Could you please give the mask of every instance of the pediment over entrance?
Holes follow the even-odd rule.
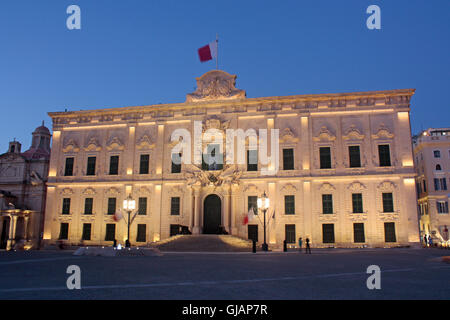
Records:
[[[213,70],[208,72],[196,79],[197,83],[197,87],[196,91],[187,95],[186,102],[192,102],[214,100],[221,100],[244,99],[246,95],[245,91],[235,88],[236,75],[231,75],[226,72],[219,70]]]

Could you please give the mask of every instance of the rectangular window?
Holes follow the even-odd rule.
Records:
[[[354,242],[357,243],[364,243],[365,241],[364,223],[355,223],[353,224],[354,234]]]
[[[323,194],[322,196],[322,200],[323,214],[333,214],[333,206],[332,195],[330,194]]]
[[[257,171],[258,169],[258,151],[256,150],[247,150],[247,171]]]
[[[138,214],[141,215],[146,215],[147,213],[147,198],[145,197],[140,197],[138,201]]]
[[[70,158],[66,158],[65,167],[64,176],[73,176],[74,158],[72,157],[68,157]]]
[[[330,169],[331,167],[331,148],[329,147],[320,147],[319,151],[320,153],[320,169]]]
[[[69,215],[70,213],[70,207],[71,199],[69,198],[64,198],[63,201],[62,210],[62,214],[65,215]]]
[[[294,149],[283,149],[283,170],[294,170]]]
[[[137,233],[136,242],[146,242],[146,224],[138,224],[137,227]]]
[[[118,175],[119,161],[119,156],[111,156],[110,159],[110,166],[109,175]]]
[[[324,224],[322,225],[323,233],[323,243],[333,243],[335,242],[334,229],[334,224]]]
[[[286,224],[285,227],[285,237],[286,243],[296,243],[296,237],[295,224]]]
[[[353,213],[363,213],[363,209],[362,194],[358,193],[356,194],[352,194],[352,201]]]
[[[285,201],[285,214],[288,215],[295,215],[295,196],[293,195],[287,195],[284,197]]]
[[[117,201],[116,198],[108,198],[108,205],[107,214],[110,215],[114,215],[116,212],[116,205]]]
[[[434,179],[434,187],[435,191],[439,191],[440,190],[440,186],[439,179],[435,178]]]
[[[180,153],[173,153],[172,155],[171,172],[172,173],[181,173],[181,160],[182,154]]]
[[[95,175],[96,165],[96,157],[88,157],[87,162],[87,166],[86,175],[90,176]]]
[[[258,242],[258,225],[248,225],[248,239],[251,240],[255,240],[253,241]]]
[[[383,208],[383,212],[394,212],[393,199],[393,194],[391,193],[384,193],[382,194]]]
[[[93,198],[85,198],[85,205],[84,214],[87,215],[91,215],[93,212]]]
[[[140,155],[140,168],[139,173],[142,174],[148,174],[149,172],[149,155],[147,154],[142,154],[144,155]]]
[[[114,241],[115,239],[115,233],[116,225],[114,224],[106,224],[106,228],[105,241]]]
[[[89,223],[84,223],[83,225],[82,240],[91,240],[91,224]]]
[[[448,206],[448,202],[446,201],[437,201],[437,212],[440,214],[448,214],[449,212]]]
[[[248,196],[248,209],[247,209],[249,212],[252,207],[255,215],[256,215],[258,211],[257,202],[257,196]]]
[[[423,180],[423,192],[427,192],[426,182],[427,181]]]
[[[207,154],[203,154],[202,159],[202,170],[209,171],[222,170],[223,168],[223,154],[220,153],[220,145],[216,144],[210,144],[207,148]]]
[[[440,178],[440,184],[441,190],[447,190],[447,187],[446,178]]]
[[[360,152],[360,147],[358,146],[349,146],[349,159],[350,163],[349,164],[351,168],[354,168],[361,167]]]
[[[180,197],[172,197],[171,200],[171,215],[180,215]]]
[[[434,158],[440,158],[440,151],[439,150],[435,150],[434,152],[433,150]]]
[[[395,223],[391,222],[387,222],[389,223],[384,223],[385,235],[385,242],[396,242]]]
[[[69,224],[67,223],[61,223],[60,225],[60,229],[59,240],[67,240],[68,238],[68,234]]]
[[[380,166],[391,166],[390,151],[390,146],[388,145],[380,145],[378,146],[379,156],[379,160]]]

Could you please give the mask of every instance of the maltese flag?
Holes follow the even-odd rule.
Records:
[[[255,208],[251,207],[248,212],[246,216],[244,218],[243,225],[245,225],[249,223],[249,221],[251,221],[253,219],[254,215],[254,209]]]
[[[199,49],[198,50],[199,57],[201,62],[205,62],[213,59],[217,59],[217,53],[218,45],[217,40],[216,40]]]
[[[114,221],[118,222],[119,221],[123,218],[123,215],[120,209],[114,214],[113,220],[114,218]]]

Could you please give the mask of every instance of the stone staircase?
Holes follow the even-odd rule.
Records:
[[[178,235],[152,244],[151,246],[158,249],[163,252],[207,252],[251,252],[252,248],[252,241],[229,235]]]

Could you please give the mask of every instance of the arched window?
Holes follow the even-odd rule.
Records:
[[[436,167],[436,171],[441,171],[442,170],[440,164],[437,164]]]

